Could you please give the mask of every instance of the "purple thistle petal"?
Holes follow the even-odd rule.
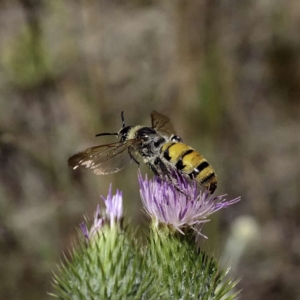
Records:
[[[89,238],[89,233],[86,223],[82,222],[79,224],[81,230],[83,234],[87,241]]]
[[[115,195],[112,196],[112,185],[110,185],[109,191],[108,195],[106,199],[102,196],[103,201],[104,200],[106,207],[106,215],[109,221],[111,226],[114,226],[115,222],[117,222],[121,220],[123,216],[122,194],[122,192],[118,190],[117,190]]]
[[[188,204],[184,209],[184,210],[179,213],[179,219],[182,220],[183,220],[186,214],[188,209]]]
[[[79,225],[85,237],[89,240],[91,240],[97,232],[101,231],[105,225],[109,224],[111,228],[115,227],[117,223],[121,222],[123,217],[122,192],[117,190],[115,195],[112,195],[112,186],[110,186],[107,198],[101,196],[105,204],[106,210],[101,212],[100,205],[98,205],[94,214],[94,220],[90,230],[87,229],[87,225],[83,222]]]
[[[225,197],[227,195],[213,196],[208,191],[198,187],[197,182],[188,182],[181,174],[174,174],[177,183],[176,187],[168,182],[158,177],[154,177],[154,179],[148,179],[147,175],[143,178],[140,172],[138,174],[138,178],[140,186],[140,195],[147,214],[158,223],[163,223],[174,228],[182,233],[183,233],[182,229],[187,227],[196,229],[201,224],[209,221],[208,217],[215,212],[221,209],[240,201],[240,197],[227,201]]]
[[[90,239],[103,227],[104,223],[104,219],[101,214],[100,207],[101,206],[97,205],[96,212],[94,214],[94,220],[93,224],[90,229],[89,234],[89,239]]]

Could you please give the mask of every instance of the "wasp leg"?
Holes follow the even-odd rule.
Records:
[[[163,178],[165,178],[165,177],[169,180],[171,179],[169,173],[169,171],[167,167],[159,157],[157,157],[154,161],[152,167],[150,168],[157,170],[153,172],[158,174],[157,175]]]
[[[152,166],[151,167],[151,168],[155,174],[157,173],[161,178],[165,179],[171,184],[175,187],[176,190],[188,197],[190,197],[180,188],[176,179],[169,174],[171,174],[170,171],[166,165],[160,158],[156,158],[154,162],[154,165],[158,166],[160,170],[160,174],[155,168],[155,172],[153,169],[156,167]]]
[[[131,159],[133,161],[139,166],[140,164],[132,154],[129,148],[128,151],[128,152]]]
[[[148,164],[148,165],[152,171],[156,176],[160,176],[159,172],[158,171],[153,164],[149,163]]]

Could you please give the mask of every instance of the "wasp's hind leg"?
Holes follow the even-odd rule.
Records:
[[[181,189],[178,183],[178,181],[179,177],[176,178],[176,176],[171,176],[172,174],[172,172],[160,158],[156,158],[154,162],[154,165],[150,165],[150,167],[156,176],[157,175],[167,181],[172,185],[174,186],[176,190],[188,197],[189,197],[185,192],[185,191]]]
[[[148,163],[148,165],[152,171],[155,175],[161,177],[160,174],[154,165],[150,163]]]

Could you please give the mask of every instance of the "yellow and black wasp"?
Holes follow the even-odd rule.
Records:
[[[142,157],[144,162],[148,165],[155,174],[161,177],[169,179],[172,183],[172,173],[177,171],[182,175],[190,180],[194,180],[209,191],[210,193],[214,192],[217,186],[217,177],[212,167],[202,155],[189,146],[183,143],[180,137],[174,134],[173,126],[167,117],[154,111],[151,115],[151,119],[152,123],[151,127],[143,126],[139,125],[135,126],[125,126],[124,113],[121,113],[122,127],[118,133],[100,133],[95,136],[114,135],[120,140],[118,142],[89,148],[82,152],[80,152],[69,158],[68,163],[74,169],[80,167],[94,170],[94,174],[101,175],[117,172],[123,168],[127,162],[134,161],[138,164],[137,155]]]

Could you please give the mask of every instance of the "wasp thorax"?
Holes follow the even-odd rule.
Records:
[[[136,138],[139,139],[143,140],[144,141],[148,141],[151,135],[155,135],[156,133],[157,132],[153,129],[149,127],[143,127],[139,129],[136,133]]]

